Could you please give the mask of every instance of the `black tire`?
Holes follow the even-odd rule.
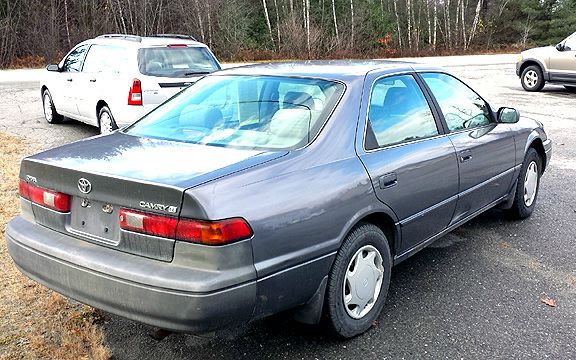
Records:
[[[50,93],[48,89],[45,89],[42,94],[43,105],[44,115],[45,119],[48,123],[53,124],[61,123],[63,119],[62,115],[58,114],[55,107]]]
[[[521,75],[521,83],[523,87],[526,91],[532,92],[536,92],[541,90],[544,86],[545,82],[544,80],[542,71],[540,67],[536,65],[527,66],[523,71]]]
[[[119,128],[118,127],[108,106],[105,105],[99,110],[98,115],[98,122],[101,135],[102,134],[107,134]]]
[[[576,86],[564,85],[564,87],[567,91],[572,92],[576,92]]]
[[[536,205],[541,175],[542,173],[542,159],[534,148],[529,148],[525,156],[521,170],[518,177],[516,190],[514,198],[514,203],[509,211],[512,217],[519,219],[523,219],[529,217],[532,213]],[[530,202],[526,201],[525,194],[530,193],[526,186],[527,180],[527,174],[530,170],[533,163],[536,167],[536,186]]]
[[[329,275],[324,306],[324,324],[331,333],[339,337],[348,338],[361,334],[370,328],[379,315],[384,305],[389,287],[392,264],[392,259],[388,243],[385,235],[376,225],[361,223],[354,228],[347,236],[337,255]],[[363,286],[360,290],[368,289],[366,293],[372,302],[363,307],[367,312],[359,318],[352,317],[350,307],[346,307],[345,303],[346,289],[353,292],[345,286],[351,283],[346,278],[349,268],[356,267],[356,261],[352,265],[352,259],[362,255],[362,249],[371,249],[368,251],[377,251],[381,257],[381,262],[375,260],[372,265],[378,263],[383,270],[381,276],[382,281],[378,292],[377,288],[378,278],[374,271],[369,270],[365,267],[363,273],[369,276],[361,276]],[[375,280],[375,284],[370,284],[369,278],[371,273],[374,277],[370,280]],[[356,270],[363,268],[359,264]],[[366,287],[366,283],[374,286]],[[358,294],[357,286],[354,290]]]

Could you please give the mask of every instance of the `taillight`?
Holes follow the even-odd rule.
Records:
[[[70,212],[70,207],[71,199],[70,195],[49,190],[32,185],[23,180],[20,180],[19,187],[19,192],[22,197],[42,206],[61,212]]]
[[[120,209],[120,226],[122,229],[151,235],[193,242],[208,245],[222,245],[249,238],[253,235],[251,228],[245,220],[241,218],[234,218],[216,221],[210,221],[187,219],[178,219],[174,217],[163,216],[125,209]]]
[[[170,238],[174,238],[177,224],[177,218],[163,216],[124,209],[120,209],[119,215],[120,223],[120,227],[123,229],[147,234],[155,236]]]
[[[172,48],[185,48],[189,46],[186,44],[170,44],[168,45],[167,46],[167,47]]]
[[[253,234],[251,229],[247,222],[241,218],[233,218],[217,221],[204,221],[188,219],[181,219],[178,223],[176,234],[176,239],[200,243],[208,245],[221,245],[244,239],[250,238]]]
[[[130,88],[128,98],[128,105],[142,105],[142,93],[141,82],[139,79],[135,78],[133,81],[132,85]]]

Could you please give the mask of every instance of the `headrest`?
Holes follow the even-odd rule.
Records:
[[[286,93],[283,99],[283,104],[282,108],[287,109],[301,109],[310,110],[314,109],[314,101],[310,95],[304,92],[291,91]]]

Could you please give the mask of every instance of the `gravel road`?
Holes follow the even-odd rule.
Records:
[[[161,341],[154,340],[149,336],[153,328],[109,315],[105,316],[105,334],[116,359],[369,359],[461,358],[524,359],[576,359],[576,230],[576,106],[576,94],[565,91],[563,87],[547,85],[541,93],[528,93],[522,89],[514,69],[514,54],[410,59],[444,66],[465,80],[493,103],[515,107],[527,116],[541,120],[554,142],[553,160],[543,178],[538,207],[532,217],[522,222],[509,221],[497,210],[490,211],[453,232],[394,269],[387,303],[377,325],[364,335],[348,341],[336,341],[325,336],[319,328],[298,324],[281,315],[253,323],[244,327],[201,336],[173,334]],[[37,79],[43,70],[0,71],[0,130],[22,136],[39,149],[44,149],[97,134],[97,129],[69,120],[61,125],[47,125],[43,119]],[[540,301],[546,297],[556,300],[557,307],[550,307]]]

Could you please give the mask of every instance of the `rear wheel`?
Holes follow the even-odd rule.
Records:
[[[534,148],[530,148],[526,154],[519,176],[513,205],[510,211],[513,217],[520,219],[526,218],[530,216],[535,208],[539,187],[542,165],[542,160]]]
[[[542,71],[539,66],[535,65],[531,65],[524,69],[521,76],[521,83],[523,87],[526,91],[534,92],[539,91],[544,87],[544,81]]]
[[[57,113],[56,109],[52,100],[51,94],[47,88],[42,94],[43,104],[44,115],[47,122],[51,124],[59,123],[63,120],[63,116]]]
[[[118,127],[115,121],[113,116],[108,106],[103,106],[100,110],[98,114],[99,126],[101,134],[108,134],[119,128]]]
[[[391,254],[386,237],[382,231],[374,225],[365,223],[357,226],[349,233],[337,255],[329,276],[326,294],[324,314],[326,325],[330,331],[339,336],[347,338],[361,334],[370,328],[379,315],[384,305],[389,286],[392,263]]]

